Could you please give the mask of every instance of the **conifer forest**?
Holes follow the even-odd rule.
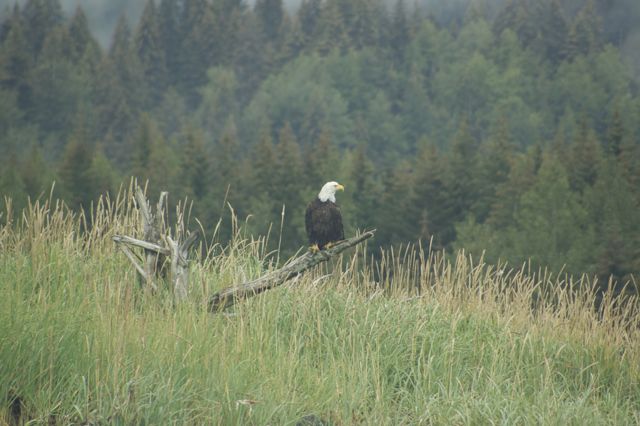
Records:
[[[307,245],[303,211],[325,182],[336,180],[347,188],[338,194],[347,236],[364,229],[377,229],[372,249],[418,243],[450,252],[461,249],[486,261],[577,274],[634,283],[640,274],[640,5],[637,0],[481,0],[462,1],[304,0],[292,6],[280,0],[146,0],[139,18],[121,14],[108,41],[98,40],[82,5],[70,11],[57,0],[26,0],[0,9],[0,186],[2,221],[12,220],[31,200],[61,198],[72,210],[91,209],[103,194],[115,194],[134,177],[145,183],[152,198],[165,189],[172,200],[192,203],[191,216],[210,235],[217,226],[217,238],[222,244],[231,237],[234,214],[248,235],[270,235],[270,244],[290,255]]]

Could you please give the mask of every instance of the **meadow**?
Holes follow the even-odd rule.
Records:
[[[462,252],[445,254],[417,245],[387,251],[373,258],[364,246],[283,286],[240,303],[224,313],[212,314],[206,309],[209,296],[220,289],[266,273],[277,266],[278,253],[268,251],[266,238],[252,238],[238,225],[232,241],[221,246],[211,234],[191,264],[190,300],[176,304],[167,288],[154,294],[141,290],[132,267],[110,238],[116,233],[139,235],[139,222],[132,198],[125,193],[112,200],[104,199],[85,215],[71,212],[59,203],[43,200],[31,204],[20,216],[3,218],[6,224],[0,230],[0,424],[288,424],[292,425],[407,424],[640,424],[640,325],[637,297],[596,291],[602,287],[588,277],[577,278],[505,265],[489,265]]]

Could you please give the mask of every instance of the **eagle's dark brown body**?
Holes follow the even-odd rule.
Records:
[[[310,245],[317,244],[320,251],[329,243],[339,241],[344,239],[344,233],[341,213],[337,204],[329,200],[322,202],[319,198],[315,198],[307,207],[305,217],[305,225]]]

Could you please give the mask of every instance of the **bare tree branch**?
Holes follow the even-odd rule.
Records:
[[[282,268],[265,275],[255,280],[227,288],[220,291],[212,296],[209,301],[209,312],[219,312],[233,305],[239,301],[259,294],[265,291],[278,286],[295,277],[301,274],[305,271],[339,254],[345,250],[358,244],[374,236],[375,230],[373,230],[339,242],[330,248],[315,253],[307,252],[293,260]]]

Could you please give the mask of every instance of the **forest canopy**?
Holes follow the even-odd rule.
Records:
[[[347,187],[339,196],[347,234],[363,228],[377,228],[376,245],[385,246],[419,241],[446,249],[462,248],[491,262],[503,260],[517,266],[531,258],[532,266],[627,280],[640,272],[640,101],[629,42],[638,35],[639,1],[549,0],[512,0],[492,2],[429,2],[362,0],[303,0],[297,8],[286,7],[281,0],[259,0],[250,4],[240,0],[148,0],[135,24],[121,16],[108,46],[99,43],[81,6],[68,16],[58,0],[28,0],[3,11],[0,20],[0,195],[13,198],[12,208],[18,212],[31,199],[47,196],[55,180],[54,196],[64,199],[72,209],[88,208],[105,192],[113,193],[132,176],[149,181],[151,191],[168,190],[175,201],[186,197],[193,202],[193,214],[210,230],[222,219],[221,240],[231,235],[228,202],[253,234],[277,233],[284,207],[282,246],[288,254],[305,245],[303,210],[325,181],[337,180]]]

